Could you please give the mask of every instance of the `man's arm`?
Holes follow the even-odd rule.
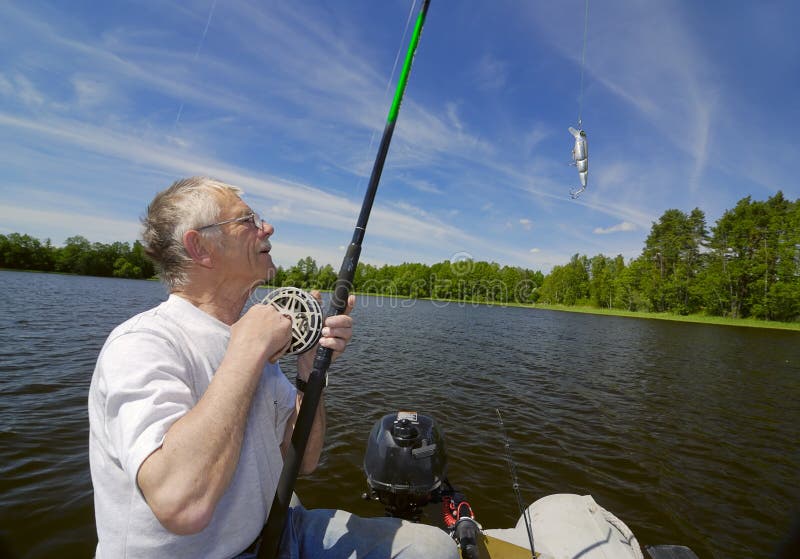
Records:
[[[231,338],[224,358],[205,393],[194,407],[173,424],[166,433],[162,446],[147,457],[139,468],[137,482],[149,506],[164,527],[175,534],[191,534],[200,532],[209,524],[217,504],[229,485],[237,467],[250,406],[266,361],[274,361],[287,350],[290,340],[291,320],[281,315],[271,306],[255,305],[231,327]]]

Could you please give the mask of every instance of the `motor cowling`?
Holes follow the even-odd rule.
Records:
[[[400,411],[385,416],[374,424],[370,434],[364,460],[364,468],[371,497],[378,499],[384,505],[387,515],[418,521],[423,506],[438,499],[442,484],[446,477],[446,455],[443,435],[431,417],[414,412]]]

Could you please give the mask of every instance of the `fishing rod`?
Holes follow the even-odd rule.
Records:
[[[316,352],[312,371],[308,379],[289,448],[286,454],[284,464],[267,521],[261,533],[262,543],[258,553],[258,559],[272,559],[276,557],[288,514],[289,505],[323,389],[327,383],[327,374],[333,351],[320,345]],[[363,239],[391,140],[416,49],[431,0],[424,0],[418,15],[381,140],[353,236],[342,263],[335,285],[328,313],[329,317],[344,313],[360,255]]]
[[[512,484],[520,511],[524,519],[532,555],[532,559],[536,559],[536,555],[533,537],[530,514],[524,505],[521,497],[515,463],[513,461],[510,450],[510,444],[500,410],[496,407],[499,425],[503,434],[506,456],[512,480]]]

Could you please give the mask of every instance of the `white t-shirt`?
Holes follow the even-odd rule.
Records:
[[[136,483],[137,472],[143,461],[162,444],[165,434],[172,424],[197,404],[222,361],[230,338],[230,328],[180,297],[172,295],[164,303],[121,324],[109,336],[98,358],[89,393],[90,446],[89,451],[98,538],[97,559],[137,558],[142,557],[196,558],[203,557],[225,558],[234,556],[245,548],[257,537],[268,515],[283,463],[279,448],[287,421],[295,407],[295,390],[277,365],[266,364],[250,410],[238,467],[230,485],[218,504],[208,527],[197,535],[180,536],[167,531],[158,521],[145,501]]]

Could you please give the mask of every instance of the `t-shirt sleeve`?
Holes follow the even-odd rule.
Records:
[[[139,467],[147,457],[161,446],[166,433],[171,425],[191,409],[196,403],[190,383],[188,365],[174,346],[166,339],[154,333],[135,332],[124,334],[113,340],[105,347],[98,360],[105,385],[105,406],[106,426],[109,442],[134,486]]]

